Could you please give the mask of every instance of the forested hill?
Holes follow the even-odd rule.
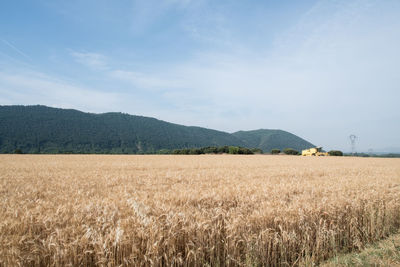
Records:
[[[242,140],[246,145],[246,147],[255,147],[267,152],[271,151],[271,150],[276,148],[282,150],[285,148],[292,148],[299,151],[306,148],[314,147],[315,146],[311,143],[291,133],[281,130],[259,129],[260,130],[246,131],[241,131],[233,133],[232,135]]]
[[[243,142],[228,133],[197,127],[188,127],[166,122],[152,118],[118,113],[91,114],[73,110],[52,108],[44,106],[1,106],[0,111],[0,134],[1,152],[12,152],[18,147],[25,153],[121,153],[151,153],[162,149],[230,145],[244,146]]]
[[[127,153],[131,154],[140,153],[155,153],[162,149],[175,149],[214,146],[238,146],[252,148],[267,147],[264,142],[253,141],[254,135],[238,134],[247,132],[239,132],[234,134],[198,127],[191,127],[170,123],[152,118],[118,113],[110,113],[98,114],[86,113],[76,110],[52,108],[44,106],[0,106],[0,153],[13,153],[17,148],[26,153]],[[284,149],[293,141],[296,145],[295,138],[286,145],[284,140],[279,139],[279,143],[269,144],[270,147]],[[301,140],[298,146],[291,146],[295,148],[305,148]],[[272,137],[272,141],[277,140]]]

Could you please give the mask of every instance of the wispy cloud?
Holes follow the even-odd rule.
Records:
[[[0,71],[0,84],[1,100],[2,104],[41,104],[69,108],[76,108],[95,112],[103,110],[105,106],[114,107],[118,105],[123,96],[115,93],[101,92],[65,81],[57,78],[52,77],[40,72],[24,71],[20,70],[17,74],[4,71]]]
[[[189,21],[187,18],[193,19],[195,17],[200,19],[199,13],[202,13],[203,20],[212,17],[212,14],[208,14],[204,17],[204,12],[207,12],[204,7],[208,0],[167,0],[163,1],[151,0],[144,1],[138,0],[134,0],[132,3],[131,29],[134,34],[141,34],[158,25],[160,23],[165,23],[165,19],[168,19],[168,24],[164,25],[169,28],[185,26]],[[171,17],[171,12],[174,13],[174,17]],[[190,28],[191,30],[194,26],[193,24]]]
[[[32,60],[31,57],[30,57],[23,52],[14,45],[8,41],[3,39],[0,39],[2,42],[13,50],[19,55],[31,61]]]
[[[117,70],[112,70],[108,72],[109,77],[121,81],[127,82],[135,88],[146,90],[150,89],[153,90],[153,89],[158,90],[163,89],[163,90],[182,87],[183,85],[181,81],[172,77],[162,77],[158,74],[151,74],[140,72],[121,70],[115,69]]]
[[[81,52],[71,51],[70,54],[75,60],[75,61],[88,67],[94,70],[106,70],[107,68],[107,58],[103,55],[98,53],[88,52]]]
[[[72,43],[67,58],[54,50],[60,57],[59,66],[44,73],[56,73],[76,80],[77,84],[45,75],[19,70],[2,72],[0,78],[1,101],[20,103],[33,100],[42,103],[62,103],[86,110],[119,110],[135,114],[148,115],[179,123],[203,126],[229,131],[260,128],[280,128],[291,131],[326,147],[344,148],[349,132],[361,135],[366,147],[380,136],[397,144],[400,128],[394,123],[400,120],[397,108],[400,54],[398,50],[400,43],[400,1],[354,0],[318,1],[311,7],[305,4],[284,5],[261,2],[248,4],[229,1],[188,0],[144,1],[134,0],[127,6],[104,1],[94,10],[87,7],[96,2],[92,0],[80,6],[65,2],[75,23],[85,22],[81,34],[85,48]],[[93,38],[111,40],[106,47],[95,44],[95,40],[87,38],[87,31],[93,32]],[[0,43],[20,59],[26,59],[9,45]],[[71,69],[71,58],[76,64]],[[73,97],[68,97],[67,91],[72,92]],[[95,101],[89,100],[93,94]]]
[[[371,1],[334,2],[320,1],[294,27],[280,36],[272,50],[238,53],[230,49],[225,52],[217,52],[212,49],[198,53],[198,57],[182,62],[176,63],[163,70],[155,69],[143,75],[136,70],[114,72],[113,78],[129,80],[138,87],[161,87],[170,89],[161,95],[166,101],[173,104],[174,109],[162,114],[167,118],[174,117],[185,123],[193,124],[231,131],[238,130],[237,125],[245,129],[251,129],[263,127],[281,128],[290,130],[314,141],[332,147],[340,143],[344,143],[348,134],[358,132],[364,137],[362,146],[368,147],[368,142],[381,134],[380,129],[384,128],[399,131],[393,124],[385,125],[395,116],[398,120],[397,103],[399,76],[395,74],[400,58],[397,48],[400,44],[400,24],[394,11],[390,11],[391,4],[384,5]],[[373,121],[376,128],[371,129],[369,121]],[[380,110],[369,111],[378,104]],[[238,40],[243,48],[244,41]]]

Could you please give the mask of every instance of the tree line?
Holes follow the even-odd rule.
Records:
[[[279,149],[273,149],[271,150],[271,154],[276,155],[282,153],[283,153],[287,155],[301,155],[301,152],[298,151],[294,149],[290,148],[286,148],[282,151]],[[331,156],[343,156],[343,152],[338,150],[332,150],[327,153]]]
[[[219,147],[209,146],[210,147],[194,148],[175,149],[173,150],[163,149],[158,151],[158,154],[167,154],[186,155],[190,155],[211,154],[241,154],[246,155],[257,154],[261,154],[264,152],[260,149],[256,148],[249,148],[234,146],[223,146]]]

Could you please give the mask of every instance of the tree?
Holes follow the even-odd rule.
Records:
[[[207,154],[217,154],[218,152],[218,148],[216,147],[208,147],[204,148],[204,153]]]
[[[238,154],[245,154],[247,155],[254,154],[252,150],[247,148],[241,147],[239,147],[238,150]]]
[[[224,147],[219,147],[218,150],[219,155],[220,154],[225,153],[229,153],[229,147],[227,146],[222,146]]]
[[[280,149],[272,149],[271,152],[271,154],[275,155],[280,153],[281,152]]]
[[[331,156],[343,156],[343,152],[338,150],[332,150],[327,153]]]
[[[289,155],[298,155],[299,153],[298,151],[291,148],[286,148],[282,151],[286,154]]]
[[[204,154],[201,149],[193,148],[189,150],[189,154],[195,155]]]
[[[15,149],[14,152],[14,154],[23,154],[22,150],[20,149]]]
[[[254,153],[252,154],[263,154],[263,151],[261,149],[257,148],[253,148],[250,150]]]
[[[239,152],[239,148],[238,147],[230,146],[228,152],[229,150],[229,154],[238,154]]]
[[[171,154],[171,151],[167,149],[160,149],[162,150],[158,150],[157,153],[158,154]]]

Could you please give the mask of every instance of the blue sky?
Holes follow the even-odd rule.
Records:
[[[180,124],[201,126],[230,132],[263,128],[287,130],[328,149],[340,149],[348,151],[350,146],[348,135],[358,135],[357,151],[377,150],[391,147],[400,148],[400,113],[399,109],[400,89],[400,2],[392,0],[273,1],[149,0],[144,1],[126,0],[34,0],[5,0],[0,2],[0,104],[40,104],[99,113],[113,111],[148,116]]]

